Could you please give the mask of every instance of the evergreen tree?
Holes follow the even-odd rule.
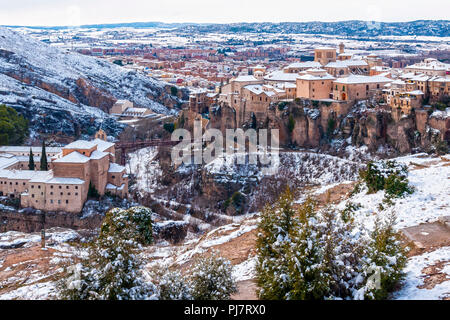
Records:
[[[42,144],[42,149],[40,163],[40,170],[43,171],[47,171],[48,169],[47,157],[45,145],[45,141],[43,139]]]
[[[209,256],[200,258],[196,261],[189,277],[189,286],[191,289],[191,295],[194,300],[229,300],[232,294],[237,292],[236,282],[232,274],[232,266],[229,260],[219,256],[215,251]]]
[[[101,196],[100,195],[95,187],[92,183],[91,181],[90,181],[88,189],[88,196],[89,198],[93,198],[97,199]]]
[[[292,280],[292,287],[290,291],[286,296],[287,299],[303,300],[322,299],[327,295],[328,288],[327,286],[329,281],[322,258],[320,239],[320,231],[317,229],[316,202],[309,197],[299,209],[298,214],[298,226],[292,231],[292,240],[288,254],[289,268],[289,276]]]
[[[400,234],[394,230],[395,221],[395,217],[392,213],[385,222],[378,217],[375,222],[375,227],[371,234],[370,241],[367,252],[367,257],[364,272],[367,278],[362,288],[360,289],[359,294],[364,294],[364,298],[373,299],[386,299],[398,283],[404,278],[404,274],[403,270],[407,261],[405,249],[401,246]]]
[[[290,264],[288,258],[291,247],[291,231],[298,226],[298,220],[295,216],[295,211],[292,205],[293,200],[293,196],[288,187],[273,206],[266,205],[261,215],[261,219],[258,226],[259,230],[256,247],[258,258],[256,266],[257,282],[260,289],[258,293],[260,299],[276,299],[274,300],[286,299],[288,294],[292,289],[292,279],[289,278],[289,270]]]
[[[151,283],[145,282],[142,270],[142,265],[137,252],[138,244],[132,240],[124,239],[119,235],[110,234],[110,236],[100,238],[88,248],[88,254],[76,268],[69,273],[67,278],[63,279],[58,285],[60,298],[74,300],[134,300],[153,299],[157,298],[157,288]]]
[[[152,223],[152,209],[141,206],[139,207],[133,207],[126,210],[116,208],[112,209],[107,212],[100,229],[100,238],[109,237],[107,236],[120,234],[122,239],[130,239],[144,245],[148,245],[153,242]]]
[[[29,163],[28,166],[29,170],[35,170],[34,156],[32,152],[32,148],[30,147]]]

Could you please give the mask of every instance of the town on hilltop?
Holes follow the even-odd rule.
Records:
[[[351,21],[333,22],[229,23],[168,23],[156,22],[80,25],[74,27],[0,26],[0,300],[28,299],[93,300],[189,300],[187,308],[163,308],[177,318],[201,314],[214,317],[226,311],[215,309],[214,300],[259,300],[250,310],[277,319],[269,300],[450,300],[450,22],[446,20],[421,20],[406,22]],[[151,13],[161,7],[141,1],[137,8],[131,2],[110,9]],[[229,302],[228,316],[247,318],[250,304]],[[252,13],[267,5],[294,10],[296,3],[268,2],[250,6]],[[198,300],[208,300],[211,307],[198,307]],[[191,2],[180,2],[180,8],[193,7]],[[320,3],[320,15],[330,6]],[[69,9],[76,16],[76,7]]]

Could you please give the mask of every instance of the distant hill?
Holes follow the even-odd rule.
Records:
[[[213,32],[228,32],[235,33],[244,32],[267,33],[275,33],[296,34],[300,33],[313,34],[325,34],[347,36],[356,36],[360,37],[369,36],[436,36],[441,37],[450,36],[450,20],[421,20],[405,22],[378,22],[372,21],[350,20],[351,21],[327,22],[322,22],[318,21],[310,22],[291,22],[273,23],[269,22],[255,23],[208,24],[186,23],[141,22],[108,24],[82,25],[81,28],[97,28],[97,29],[126,27],[135,28],[161,28],[174,29],[178,32],[202,32],[206,33]],[[61,29],[68,27],[36,27],[34,28]]]
[[[183,29],[186,33],[197,32],[227,32],[238,33],[242,32],[261,33],[274,33],[297,34],[301,33],[308,34],[321,34],[347,36],[369,37],[378,36],[427,36],[450,37],[450,20],[422,20],[407,22],[370,22],[355,20],[353,21],[329,22],[294,22],[272,23],[240,23],[226,24],[194,25],[184,26]]]
[[[103,118],[104,125],[109,134],[116,134],[122,127],[110,117],[107,112],[118,99],[126,99],[134,102],[136,106],[149,108],[158,113],[169,114],[177,111],[172,108],[179,105],[181,101],[178,97],[171,96],[166,84],[130,70],[125,69],[102,59],[67,52],[6,28],[0,27],[0,104],[5,104],[13,107],[29,119],[32,135],[41,133],[54,134],[58,133],[69,136],[86,133],[90,133],[98,127]]]

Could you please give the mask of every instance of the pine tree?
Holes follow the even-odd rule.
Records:
[[[375,222],[375,227],[371,234],[371,241],[368,247],[366,263],[364,273],[367,278],[363,286],[359,292],[360,296],[364,292],[364,298],[373,299],[386,299],[390,293],[404,276],[403,270],[407,261],[405,249],[401,246],[400,234],[394,230],[395,220],[395,215],[391,214],[384,222],[378,217]]]
[[[48,169],[47,157],[45,145],[45,141],[43,139],[42,144],[42,149],[40,163],[40,170],[43,171],[47,171]]]
[[[288,294],[292,289],[292,280],[289,276],[289,262],[288,258],[291,247],[291,232],[298,226],[298,220],[294,217],[295,211],[292,205],[293,201],[293,196],[288,187],[273,206],[266,205],[261,215],[261,219],[258,226],[259,230],[256,247],[258,258],[256,266],[257,282],[260,289],[258,293],[260,299],[273,299],[277,300],[286,299]]]
[[[78,264],[76,270],[72,270],[65,279],[58,284],[60,298],[74,300],[134,300],[153,299],[157,298],[157,288],[151,283],[145,282],[143,273],[142,265],[137,252],[138,244],[131,240],[121,238],[120,235],[111,235],[107,237],[100,238],[93,244],[89,246],[87,258],[82,258],[82,262]]]
[[[303,300],[322,299],[326,296],[328,289],[328,282],[325,267],[323,263],[320,240],[320,234],[317,228],[316,203],[312,198],[308,198],[299,209],[298,227],[292,230],[292,240],[288,254],[289,268],[289,276],[292,280],[292,288],[286,296],[287,299]]]
[[[29,163],[28,166],[29,170],[35,170],[34,156],[32,152],[32,148],[30,147]]]

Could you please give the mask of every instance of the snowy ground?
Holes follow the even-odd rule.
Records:
[[[378,210],[378,205],[385,195],[381,192],[369,195],[362,192],[340,202],[336,205],[342,209],[348,201],[361,204],[355,215],[357,222],[372,227],[376,215],[384,216],[394,211],[398,217],[396,227],[400,229],[428,222],[436,221],[439,217],[450,215],[450,156],[434,158],[422,154],[412,156],[402,157],[397,160],[408,165],[410,182],[415,188],[414,194],[395,201],[392,207],[383,211]],[[147,267],[167,267],[171,265],[185,269],[198,255],[217,250],[234,264],[233,274],[239,283],[246,285],[255,278],[255,243],[258,219],[258,213],[234,218],[232,223],[214,229],[201,236],[187,238],[183,244],[175,246],[163,241],[147,248],[142,253],[142,257],[147,260]],[[17,273],[3,280],[13,289],[1,289],[6,284],[0,282],[0,299],[39,299],[52,298],[54,294],[54,282],[50,275],[57,273],[59,263],[73,253],[66,242],[77,235],[67,230],[61,230],[47,233],[56,244],[46,251],[44,258],[39,258],[52,267],[36,272],[37,257],[29,262],[19,261],[11,265],[5,252],[13,252],[10,250],[36,250],[41,238],[36,234],[27,235],[13,232],[0,234],[0,245],[14,244],[22,238],[27,242],[19,249],[0,250],[0,277],[15,268]],[[404,283],[400,290],[394,293],[393,299],[442,299],[450,296],[450,247],[444,246],[416,254],[408,259]],[[331,179],[327,179],[330,183],[312,189],[311,194],[318,196],[337,186],[351,183],[352,179],[336,182]],[[142,159],[146,157],[151,161],[155,154],[149,147],[142,155],[132,156],[131,165],[138,168],[142,163]],[[28,280],[15,287],[11,285],[25,278],[24,263],[29,263]]]
[[[129,161],[126,167],[129,174],[132,173],[136,176],[136,187],[137,191],[147,193],[153,193],[157,187],[158,179],[161,177],[162,173],[159,162],[154,159],[157,155],[157,147],[150,147],[141,149],[129,155]]]

